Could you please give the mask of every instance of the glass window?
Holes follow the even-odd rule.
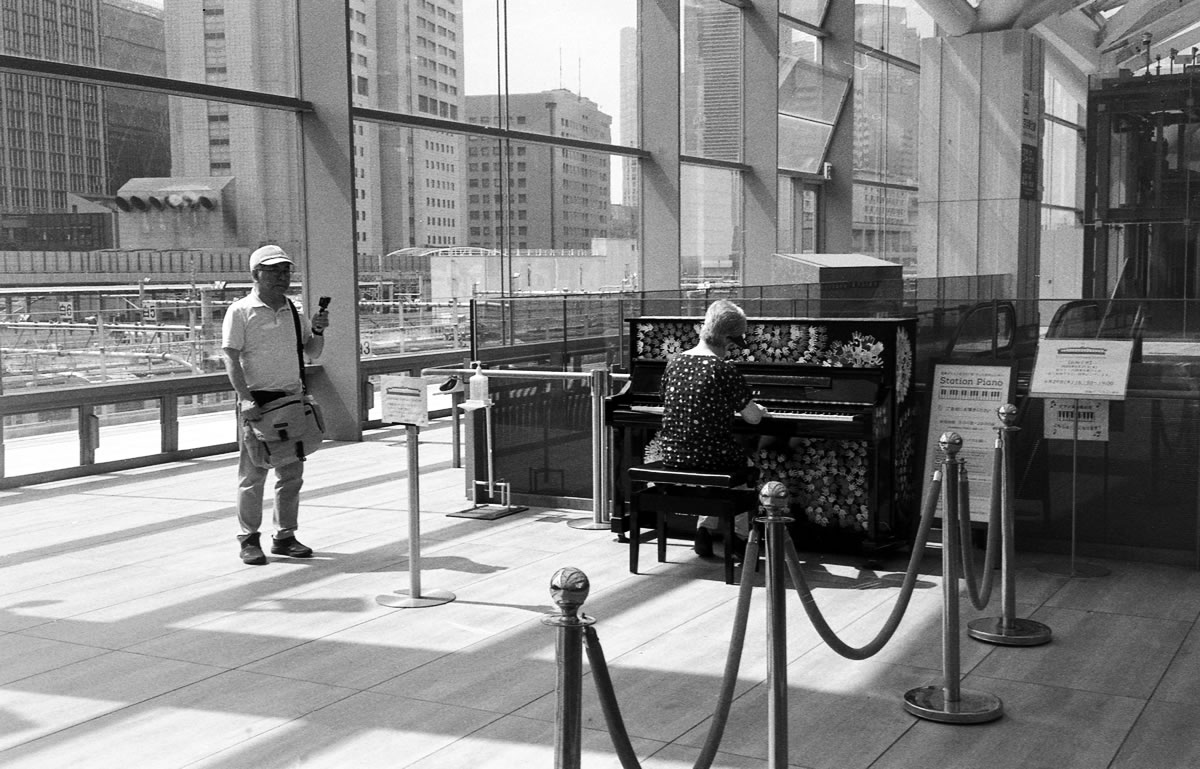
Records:
[[[257,0],[251,3],[229,3],[223,8],[209,8],[199,15],[198,3],[143,3],[35,2],[43,24],[24,35],[6,35],[5,53],[196,82],[214,82],[242,89],[288,95],[296,95],[296,4],[288,0]],[[227,51],[266,50],[271,54],[254,57],[252,66],[237,66]]]
[[[13,199],[47,200],[51,210],[25,211],[23,229],[0,227],[0,271],[11,285],[44,283],[45,274],[67,275],[81,287],[71,296],[15,299],[9,310],[36,320],[71,318],[82,327],[65,331],[54,343],[62,349],[80,351],[73,357],[38,353],[5,360],[5,387],[36,378],[37,371],[64,369],[61,384],[91,384],[142,377],[180,376],[221,371],[220,329],[225,307],[248,290],[247,254],[262,242],[278,243],[301,263],[292,280],[297,290],[303,281],[305,234],[301,197],[298,117],[293,113],[25,76],[5,78],[5,93],[39,105],[42,141],[29,141],[25,152],[33,172],[44,161],[48,173],[0,174],[0,188]],[[106,153],[74,140],[84,128],[60,117],[74,99],[102,101]],[[5,135],[0,134],[0,152],[8,155]],[[10,254],[26,254],[23,260],[7,261]]]
[[[778,181],[778,207],[777,252],[782,253],[816,253],[818,246],[818,214],[819,186],[789,176],[779,176]]]
[[[829,0],[779,0],[779,12],[814,26],[821,26]]]
[[[1080,178],[1078,163],[1082,150],[1082,138],[1077,129],[1046,120],[1042,146],[1043,160],[1042,174],[1043,188],[1043,203],[1070,208],[1080,208],[1078,179]]]
[[[618,143],[622,109],[632,112],[634,106],[621,104],[621,77],[636,65],[636,38],[622,31],[637,27],[637,0],[614,0],[590,4],[564,3],[553,0],[524,0],[518,3],[495,0],[461,0],[460,8],[428,25],[420,35],[418,21],[435,12],[418,4],[397,3],[400,15],[409,15],[417,52],[411,78],[421,75],[432,78],[446,108],[436,107],[432,114],[451,119],[608,143]],[[401,82],[396,103],[379,105],[385,110],[412,111],[404,97],[413,88]]]
[[[779,51],[781,72],[786,69],[786,63],[791,60],[798,60],[818,65],[822,62],[822,52],[821,39],[813,34],[781,20],[779,31]]]
[[[855,40],[860,43],[914,63],[919,63],[921,38],[935,35],[935,25],[930,17],[920,6],[918,0],[857,0],[855,8]]]
[[[778,164],[780,169],[812,173],[819,173],[832,132],[832,125],[792,117],[780,114],[778,118]]]
[[[915,186],[918,182],[918,164],[919,74],[897,65],[887,63],[861,53],[856,55],[856,75],[854,79],[854,174],[856,180],[885,182]]]
[[[684,164],[681,168],[681,271],[683,288],[692,288],[703,285],[737,285],[744,252],[741,175],[736,171]]]
[[[743,112],[743,36],[741,10],[718,0],[683,0],[682,10],[681,93],[680,105],[683,154],[706,158],[738,162],[742,159]]]
[[[901,264],[906,274],[914,272],[916,268],[917,191],[913,190],[895,189],[870,184],[854,183],[852,234],[854,251]]]

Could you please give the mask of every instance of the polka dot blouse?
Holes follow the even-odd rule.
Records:
[[[677,354],[668,362],[661,384],[664,406],[662,437],[663,462],[666,466],[699,470],[720,470],[745,466],[745,450],[733,438],[732,429],[735,413],[740,411],[752,400],[752,393],[740,371],[729,361],[709,355]]]

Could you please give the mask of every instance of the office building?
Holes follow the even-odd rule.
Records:
[[[592,239],[608,237],[610,194],[610,159],[599,152],[542,146],[520,141],[495,141],[473,135],[468,141],[467,165],[469,242],[473,246],[503,249],[515,248],[590,249]],[[509,128],[604,144],[611,139],[611,116],[602,113],[593,101],[563,88],[539,93],[509,94],[502,99],[494,95],[467,96],[466,105],[467,121],[478,125]]]

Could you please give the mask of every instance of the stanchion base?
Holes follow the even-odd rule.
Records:
[[[607,523],[598,523],[590,519],[579,519],[570,521],[566,524],[571,528],[583,530],[611,530],[611,524]]]
[[[998,645],[1013,646],[1034,646],[1044,644],[1051,640],[1051,629],[1045,624],[1030,619],[1014,618],[1006,627],[1002,617],[979,618],[968,623],[968,635],[977,640]]]
[[[528,510],[528,507],[520,506],[501,506],[486,504],[482,504],[457,512],[446,514],[446,517],[454,517],[484,520],[496,520],[503,517]]]
[[[1111,570],[1104,566],[1096,564],[1081,562],[1076,562],[1072,564],[1042,564],[1037,567],[1040,572],[1075,578],[1090,578],[1106,576],[1111,574]]]
[[[999,698],[988,693],[965,690],[960,690],[960,700],[951,703],[946,702],[944,690],[942,686],[927,686],[910,690],[904,694],[904,708],[911,714],[928,720],[951,724],[982,723],[998,719],[1003,713],[1003,705]]]
[[[412,597],[410,591],[402,590],[392,594],[383,594],[376,597],[376,602],[384,606],[395,608],[421,608],[439,605],[454,601],[456,597],[455,593],[439,590],[423,590],[419,597]]]

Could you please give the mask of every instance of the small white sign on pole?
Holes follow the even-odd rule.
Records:
[[[1049,398],[1053,397],[1112,400],[1124,400],[1129,373],[1133,346],[1133,340],[1065,339],[1044,339],[1039,346],[1029,393],[1035,397]]]
[[[429,417],[427,381],[421,377],[390,375],[381,378],[382,405],[382,421],[387,423],[416,425],[422,427],[429,425]]]
[[[1091,399],[1059,398],[1045,398],[1044,403],[1044,434],[1045,438],[1071,440],[1077,437],[1081,441],[1095,441],[1106,442],[1109,438],[1109,410],[1108,401]]]

